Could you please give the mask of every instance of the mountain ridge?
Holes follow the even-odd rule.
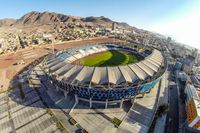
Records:
[[[74,16],[62,14],[61,13],[49,12],[45,11],[45,12],[32,11],[24,15],[18,19],[0,19],[0,27],[8,26],[12,26],[14,27],[19,26],[44,25],[62,23],[73,23],[88,24],[92,24],[100,26],[111,27],[112,23],[116,23],[119,27],[124,27],[125,29],[129,29],[136,28],[128,24],[123,22],[117,22],[112,20],[108,18],[103,16],[97,17],[93,16],[85,17]]]
[[[15,20],[17,19],[7,18],[3,18],[5,19],[0,19],[0,27],[5,26],[10,26],[17,21]]]

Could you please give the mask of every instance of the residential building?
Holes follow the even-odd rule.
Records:
[[[116,29],[116,23],[114,21],[112,24],[112,30],[115,31]]]
[[[190,73],[191,72],[193,67],[195,63],[195,58],[193,56],[189,55],[189,57],[188,55],[184,61],[183,66],[183,71],[187,73]]]

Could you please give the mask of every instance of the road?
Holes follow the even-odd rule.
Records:
[[[170,87],[169,92],[169,111],[167,115],[167,120],[165,132],[168,133],[178,133],[179,121],[179,117],[178,102],[179,98],[178,100],[178,91],[176,83],[172,81],[170,81],[169,84],[169,89]]]

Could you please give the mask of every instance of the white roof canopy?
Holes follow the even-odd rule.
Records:
[[[133,83],[137,81],[138,79],[143,80],[144,80],[148,77],[152,77],[159,69],[163,63],[164,59],[164,58],[159,50],[154,49],[150,55],[143,60],[137,63],[120,66],[110,67],[92,67],[76,65],[71,64],[63,60],[52,58],[51,59],[47,61],[47,65],[52,73],[57,75],[59,79],[63,79],[67,82],[74,84],[85,84],[93,86],[98,85],[110,85],[114,84],[118,85],[124,83]],[[90,48],[90,52],[101,51],[108,49],[107,47],[97,46]],[[86,50],[81,50],[79,49],[76,54],[76,57],[82,56],[84,52],[87,53],[89,52],[85,49]],[[76,59],[73,55],[70,56],[66,59],[71,61]]]
[[[119,84],[125,82],[126,82],[124,77],[118,68],[119,67],[107,67],[108,71],[108,79],[109,83],[114,84]]]

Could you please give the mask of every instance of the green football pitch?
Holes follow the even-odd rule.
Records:
[[[111,51],[107,51],[100,53],[94,54],[81,59],[80,60],[80,65],[89,66],[102,66],[100,67],[107,66],[113,66],[122,65],[138,62],[137,56],[136,58],[134,55],[130,55],[130,53],[120,51],[112,50]]]

